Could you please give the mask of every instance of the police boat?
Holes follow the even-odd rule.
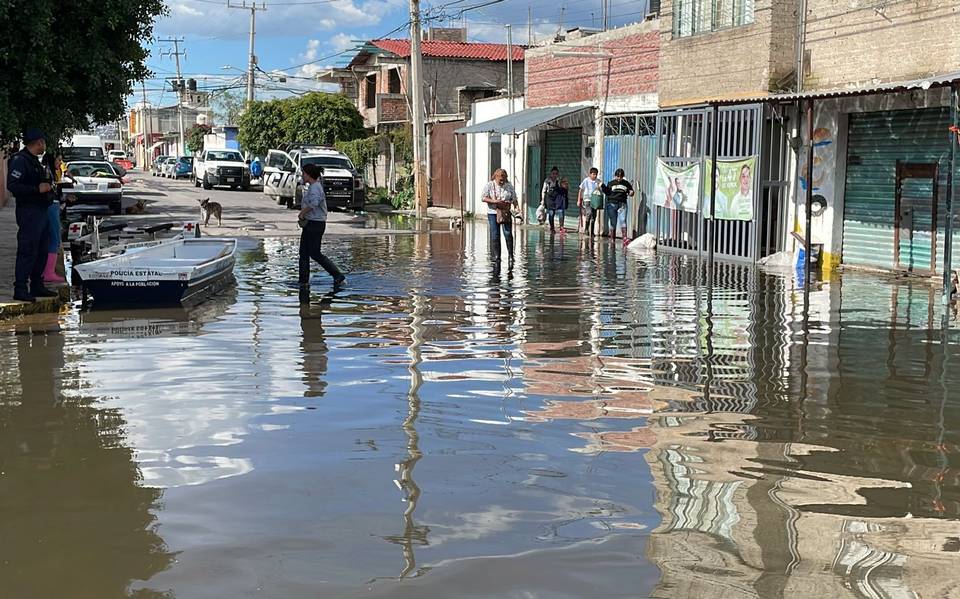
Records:
[[[230,238],[180,238],[169,241],[74,266],[79,277],[84,299],[91,295],[96,305],[159,306],[193,304],[232,284],[237,240]]]

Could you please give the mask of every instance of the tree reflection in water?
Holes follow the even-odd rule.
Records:
[[[96,399],[81,396],[83,384],[79,374],[64,363],[64,342],[56,322],[46,325],[22,326],[15,330],[17,355],[0,358],[5,373],[0,390],[0,497],[0,579],[5,597],[61,597],[101,599],[117,597],[155,598],[172,597],[172,593],[134,588],[136,581],[142,581],[169,567],[174,558],[157,531],[154,510],[158,509],[162,491],[143,487],[141,474],[125,441],[124,420],[119,411],[98,408]]]

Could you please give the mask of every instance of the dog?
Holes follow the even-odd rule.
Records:
[[[144,214],[146,206],[146,200],[141,199],[136,202],[136,204],[128,207],[124,210],[126,214],[131,215]]]
[[[222,207],[220,203],[215,202],[211,202],[209,198],[198,200],[200,207],[200,219],[204,222],[204,226],[208,225],[211,216],[215,215],[218,221],[218,226],[222,226]]]

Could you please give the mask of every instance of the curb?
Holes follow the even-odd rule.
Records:
[[[60,296],[53,298],[45,298],[32,303],[7,300],[0,300],[0,320],[4,320],[33,314],[44,313],[59,313],[64,306],[70,301],[71,289],[69,286],[62,286],[57,288]]]

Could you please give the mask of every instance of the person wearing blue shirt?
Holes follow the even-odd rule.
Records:
[[[46,266],[50,231],[49,226],[48,209],[54,198],[53,174],[42,165],[39,158],[46,150],[44,134],[37,129],[27,129],[23,136],[24,148],[11,158],[7,178],[7,189],[16,198],[16,219],[18,227],[17,241],[18,245],[15,270],[14,299],[18,301],[32,302],[41,297],[53,297],[58,294],[44,287],[43,273]]]
[[[333,277],[335,289],[341,287],[345,281],[345,276],[330,259],[321,252],[321,245],[327,218],[327,209],[325,195],[322,184],[322,168],[314,164],[307,164],[302,167],[303,179],[309,186],[302,199],[299,217],[302,229],[299,250],[299,285],[301,302],[309,302],[310,278],[310,260],[316,260],[327,273]]]

